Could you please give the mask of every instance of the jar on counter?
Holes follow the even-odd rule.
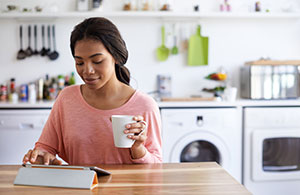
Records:
[[[20,87],[20,97],[21,101],[27,101],[28,99],[28,85],[24,84],[23,83]]]
[[[30,103],[35,103],[37,98],[36,85],[34,83],[30,83],[32,84],[29,84],[28,89],[28,99]]]
[[[7,85],[5,84],[3,85],[1,85],[0,90],[0,100],[2,101],[6,101],[8,98],[8,94]]]

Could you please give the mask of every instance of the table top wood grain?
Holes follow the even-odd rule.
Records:
[[[179,163],[157,164],[145,164],[123,165],[96,165],[99,167],[107,170],[113,173],[109,176],[100,176],[98,186],[91,190],[75,189],[27,186],[14,186],[13,182],[17,174],[18,170],[21,166],[17,165],[0,165],[0,194],[10,195],[13,194],[33,195],[37,194],[46,195],[50,194],[53,195],[68,194],[72,195],[83,194],[108,194],[112,195],[119,194],[182,194],[212,195],[215,194],[221,195],[249,195],[251,194],[244,186],[239,183],[220,166],[216,163],[210,162],[203,162],[199,163]]]

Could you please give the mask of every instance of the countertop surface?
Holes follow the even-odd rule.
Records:
[[[111,172],[111,176],[100,176],[98,186],[90,190],[73,189],[26,186],[14,186],[13,182],[17,174],[18,169],[22,166],[16,165],[0,165],[0,194],[26,194],[41,194],[45,195],[49,194],[53,194],[57,195],[62,194],[156,194],[192,194],[205,195],[209,194],[248,195],[252,194],[243,186],[239,183],[220,166],[216,163],[212,162],[202,162],[200,163],[180,163],[158,164],[145,164],[123,165],[98,165],[98,166]]]
[[[300,106],[300,99],[278,100],[253,100],[243,99],[239,99],[233,102],[223,101],[170,101],[162,102],[158,101],[158,106],[161,108],[172,108],[176,107],[180,108],[191,107],[242,107],[265,106]],[[0,109],[14,109],[18,108],[23,109],[29,108],[36,109],[40,108],[43,109],[51,109],[54,103],[54,101],[38,101],[34,103],[26,102],[19,102],[15,103],[7,102],[0,102]]]

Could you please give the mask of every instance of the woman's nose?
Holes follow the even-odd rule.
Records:
[[[92,63],[87,63],[84,70],[86,72],[84,73],[91,74],[95,73],[94,67],[93,67]]]

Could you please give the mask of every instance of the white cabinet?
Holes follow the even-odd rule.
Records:
[[[38,139],[47,120],[51,110],[49,109],[4,109],[0,111],[0,164],[21,164],[23,156],[29,149],[33,148],[35,143]]]

